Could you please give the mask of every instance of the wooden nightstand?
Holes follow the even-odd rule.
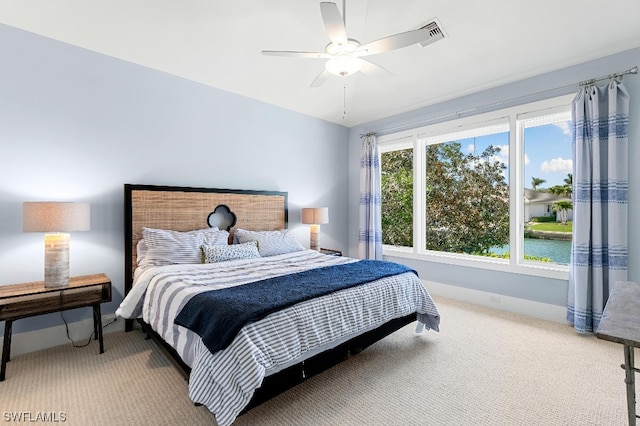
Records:
[[[54,287],[45,288],[43,281],[9,285],[0,285],[0,321],[5,321],[4,338],[0,371],[0,381],[5,380],[6,364],[10,359],[10,353],[12,326],[13,320],[82,307],[93,306],[93,314],[95,339],[99,341],[100,353],[104,353],[100,304],[111,301],[111,280],[104,274],[71,277],[68,286]]]
[[[343,256],[342,251],[331,249],[324,248],[320,248],[319,251],[320,253],[328,255],[337,256]]]

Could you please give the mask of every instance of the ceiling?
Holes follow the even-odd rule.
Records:
[[[425,47],[416,45],[367,58],[390,71],[393,75],[375,76],[359,73],[345,78],[334,76],[316,89],[309,85],[323,69],[325,60],[263,56],[261,50],[323,51],[329,41],[322,22],[318,0],[244,0],[240,1],[202,0],[0,0],[0,22],[78,46],[349,127],[587,61],[640,46],[640,0],[519,0],[347,0],[346,26],[349,37],[365,43],[390,35],[418,28],[435,18],[444,30],[445,38]],[[343,1],[335,0],[341,11]]]

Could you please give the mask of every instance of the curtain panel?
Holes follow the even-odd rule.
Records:
[[[627,200],[628,192],[628,152],[629,94],[621,82],[612,80],[606,87],[591,85],[581,88],[572,104],[574,171],[574,189],[573,193],[574,215],[568,297],[567,320],[579,332],[594,332],[598,326],[613,282],[627,280],[628,234]]]
[[[381,200],[381,182],[380,159],[377,144],[377,137],[371,133],[364,136],[361,149],[360,172],[359,226],[359,241],[358,250],[360,258],[382,260],[382,253]]]

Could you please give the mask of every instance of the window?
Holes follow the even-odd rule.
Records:
[[[570,259],[572,230],[572,184],[573,178],[572,143],[570,131],[570,112],[568,108],[561,107],[553,111],[542,111],[538,113],[523,114],[518,117],[523,129],[524,159],[524,195],[523,199],[524,223],[522,230],[524,242],[524,255],[526,260],[568,265]]]
[[[404,247],[413,247],[413,148],[400,148],[381,152],[382,219],[383,244]]]
[[[571,220],[572,156],[569,129],[571,95],[380,137],[378,141],[381,154],[382,192],[382,225],[384,249],[387,254],[561,278],[566,278],[571,241]]]
[[[487,255],[493,246],[502,246],[509,243],[509,197],[507,168],[509,139],[508,122],[501,125],[485,126],[460,133],[447,134],[442,137],[419,139],[417,142],[425,144],[425,165],[424,170],[426,212],[425,219],[425,249],[450,253],[463,253],[475,255]]]

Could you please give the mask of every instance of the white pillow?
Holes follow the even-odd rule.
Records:
[[[143,235],[144,243],[147,248],[146,253],[139,265],[142,266],[158,266],[174,264],[185,264],[202,263],[200,247],[203,245],[227,245],[229,234],[227,231],[221,231],[213,228],[184,232],[165,230],[150,228],[143,228]]]
[[[137,263],[138,265],[142,265],[144,263],[146,255],[148,249],[144,241],[144,239],[140,239],[137,244],[136,249],[137,254],[136,255]]]
[[[258,250],[261,256],[264,257],[287,253],[304,250],[304,247],[296,240],[294,236],[286,231],[250,231],[242,229],[236,229],[234,235],[239,243],[245,243],[251,241],[257,241],[258,245]]]
[[[230,260],[259,258],[260,256],[258,249],[258,245],[257,241],[250,241],[245,243],[233,245],[203,245],[201,248],[204,263],[210,263],[221,262]]]

